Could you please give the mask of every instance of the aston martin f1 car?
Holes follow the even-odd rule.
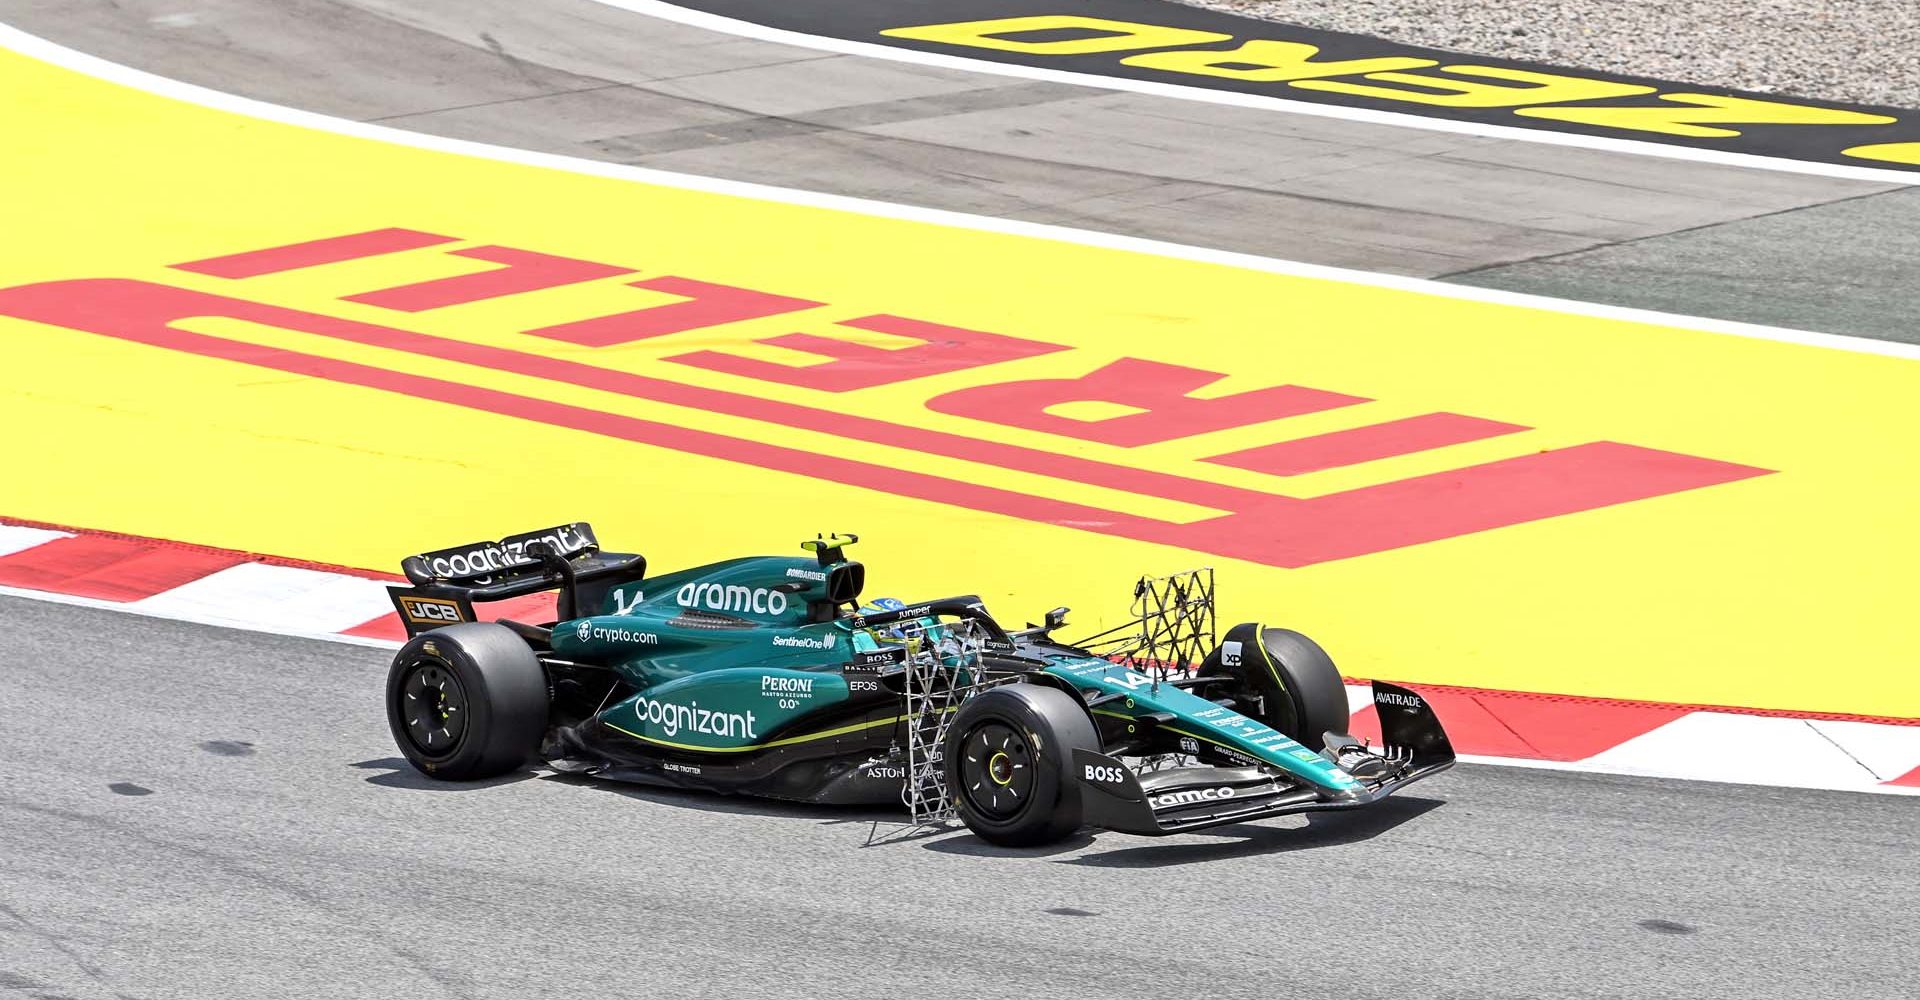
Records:
[[[434,778],[465,782],[502,775],[537,757],[556,770],[653,784],[821,803],[902,804],[915,822],[958,818],[980,837],[1005,845],[1045,845],[1086,826],[1159,836],[1294,812],[1361,808],[1454,763],[1453,749],[1426,699],[1402,686],[1373,683],[1383,742],[1372,747],[1350,736],[1348,692],[1326,651],[1300,632],[1254,623],[1233,626],[1215,641],[1210,570],[1137,583],[1135,619],[1104,639],[1061,642],[1067,608],[1018,630],[1003,627],[974,596],[862,603],[865,568],[844,554],[854,535],[806,541],[806,557],[743,557],[649,578],[643,556],[602,551],[589,524],[579,523],[409,557],[401,564],[410,584],[391,591],[409,638],[392,662],[385,690],[389,722],[398,747],[418,770]],[[556,590],[557,621],[476,621],[474,605]]]

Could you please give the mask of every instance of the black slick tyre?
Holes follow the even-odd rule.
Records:
[[[545,671],[525,641],[503,626],[491,623],[462,623],[421,634],[402,646],[390,669],[385,690],[389,722],[397,747],[418,771],[445,780],[477,780],[501,775],[520,767],[538,747],[548,722],[549,696]]]
[[[1345,685],[1331,657],[1309,637],[1291,630],[1247,623],[1230,628],[1220,645],[1201,665],[1200,676],[1219,677],[1226,683],[1208,690],[1215,697],[1223,689],[1240,702],[1239,710],[1311,749],[1320,749],[1326,732],[1346,733],[1350,721]]]
[[[1091,717],[1075,697],[1057,688],[1018,682],[993,688],[967,701],[956,714],[942,750],[947,786],[962,820],[975,834],[993,843],[1008,846],[1038,846],[1063,840],[1082,825],[1081,789],[1071,769],[1074,748],[1098,751],[1101,745]]]

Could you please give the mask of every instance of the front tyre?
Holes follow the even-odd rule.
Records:
[[[1329,655],[1309,637],[1291,630],[1247,623],[1230,628],[1219,647],[1201,664],[1200,676],[1220,678],[1241,714],[1252,717],[1307,747],[1319,749],[1327,732],[1346,733],[1350,720],[1345,684]]]
[[[1101,746],[1095,726],[1082,703],[1062,690],[1037,684],[1015,683],[990,689],[962,704],[950,728],[942,751],[947,787],[962,820],[977,836],[1003,846],[1038,846],[1062,840],[1083,825],[1080,787],[1072,771],[1073,749],[1099,750]]]
[[[409,641],[396,655],[388,675],[386,694],[389,723],[398,748],[415,768],[431,777],[448,780],[475,780],[498,776],[518,768],[537,749],[548,722],[549,698],[545,671],[525,641],[505,627],[491,623],[463,623],[425,633]]]

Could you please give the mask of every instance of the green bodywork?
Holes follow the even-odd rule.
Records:
[[[718,754],[747,752],[900,722],[898,715],[863,716],[837,728],[823,729],[808,720],[855,697],[844,670],[858,652],[878,650],[888,637],[854,628],[851,619],[811,622],[809,603],[825,599],[825,577],[838,563],[823,566],[813,558],[749,557],[671,574],[611,589],[593,615],[556,623],[550,642],[557,657],[614,667],[637,692],[599,711],[598,720],[631,737],[663,747]],[[1109,661],[1044,642],[1020,645],[1019,656],[1045,661],[1045,672],[1074,686],[1091,702],[1107,694],[1093,709],[1124,728],[1148,725],[1276,767],[1319,788],[1342,792],[1356,787],[1354,779],[1328,759],[1253,719]]]

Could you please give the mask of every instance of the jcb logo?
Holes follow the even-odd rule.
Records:
[[[438,599],[414,597],[402,597],[400,601],[403,611],[410,622],[416,624],[436,625],[456,623],[463,621],[458,605],[451,601]]]

